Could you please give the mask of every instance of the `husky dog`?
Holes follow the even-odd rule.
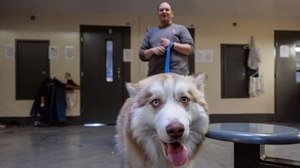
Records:
[[[171,168],[175,167],[186,168],[193,168],[200,167],[196,165],[201,145],[205,138],[208,128],[209,120],[207,111],[208,111],[207,105],[203,93],[203,87],[204,75],[201,74],[195,77],[187,76],[182,76],[170,73],[152,76],[142,80],[137,83],[127,83],[127,89],[129,93],[129,97],[123,106],[117,120],[117,133],[116,138],[118,151],[123,157],[123,167],[130,168]]]

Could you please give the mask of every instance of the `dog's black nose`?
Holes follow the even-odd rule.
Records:
[[[171,137],[169,138],[176,139],[177,139],[181,138],[183,134],[185,129],[184,128],[183,124],[176,122],[174,122],[170,124],[166,127],[166,130],[167,134]]]

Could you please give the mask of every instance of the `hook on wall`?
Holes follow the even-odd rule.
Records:
[[[30,18],[30,20],[34,21],[36,18],[36,16],[35,15],[31,15]]]

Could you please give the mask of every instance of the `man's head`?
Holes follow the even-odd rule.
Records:
[[[169,3],[165,2],[163,2],[159,4],[158,9],[158,15],[160,22],[161,26],[166,26],[172,23],[173,14],[172,9]]]

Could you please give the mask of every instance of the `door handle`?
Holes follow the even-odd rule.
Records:
[[[42,71],[41,74],[46,75],[46,71]]]
[[[121,77],[121,68],[119,66],[117,69],[117,78],[120,79]]]

